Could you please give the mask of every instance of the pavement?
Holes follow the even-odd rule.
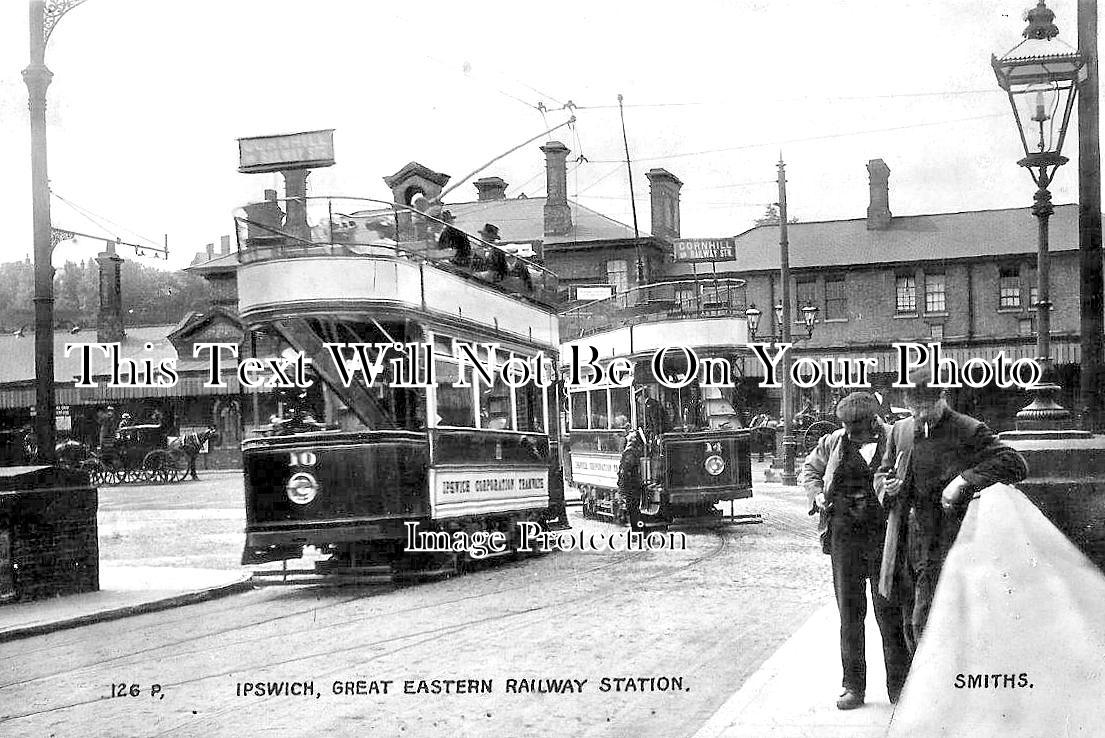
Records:
[[[0,609],[0,643],[189,604],[245,591],[253,587],[248,574],[241,571],[166,567],[115,566],[101,562],[99,591],[4,605]]]
[[[886,735],[894,711],[885,692],[885,671],[882,664],[881,642],[870,605],[868,610],[866,644],[868,675],[867,702],[863,707],[848,711],[837,710],[835,702],[840,693],[841,668],[839,648],[839,621],[835,602],[830,598],[735,692],[695,734],[695,738],[863,738]]]
[[[842,671],[839,648],[839,615],[831,591],[826,593],[825,602],[781,647],[762,664],[695,734],[695,738],[866,738],[887,735],[894,709],[885,693],[885,671],[882,658],[881,640],[868,594],[868,616],[866,620],[867,702],[862,708],[848,711],[837,710],[835,703],[842,690],[840,686]],[[795,491],[780,484],[777,470],[762,462],[753,462],[753,478],[759,490]]]

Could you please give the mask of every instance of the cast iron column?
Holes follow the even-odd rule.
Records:
[[[28,89],[30,118],[34,261],[35,355],[36,417],[35,422],[39,459],[47,464],[53,461],[56,434],[55,417],[53,326],[53,271],[52,264],[50,198],[47,170],[46,93],[53,75],[44,64],[45,44],[45,2],[38,1],[30,3],[30,66],[21,72]]]
[[[1033,399],[1030,404],[1017,413],[1017,429],[1022,430],[1051,430],[1060,429],[1069,425],[1070,413],[1058,403],[1057,398],[1060,388],[1054,381],[1054,369],[1050,351],[1050,312],[1052,304],[1050,298],[1049,219],[1054,210],[1048,188],[1055,171],[1049,176],[1047,165],[1042,165],[1037,179],[1038,189],[1034,197],[1033,214],[1038,220],[1037,287],[1037,328],[1036,359],[1043,371],[1043,381],[1032,389]]]

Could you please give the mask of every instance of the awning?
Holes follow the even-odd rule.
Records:
[[[267,388],[243,388],[236,376],[224,375],[225,387],[205,387],[206,375],[181,376],[176,384],[170,387],[147,386],[131,387],[111,387],[101,384],[93,388],[79,388],[71,386],[57,387],[55,391],[55,401],[57,405],[85,405],[145,398],[166,399],[176,397],[190,397],[220,395],[235,395],[245,393],[265,393],[272,390]],[[35,406],[35,387],[20,386],[16,388],[0,388],[0,409],[29,408]]]

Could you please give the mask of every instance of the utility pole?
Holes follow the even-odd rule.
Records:
[[[785,166],[781,153],[778,165],[778,178],[780,229],[780,289],[782,310],[780,331],[781,341],[778,349],[787,349],[780,362],[780,368],[782,387],[782,411],[784,432],[782,446],[783,457],[782,484],[790,486],[796,485],[795,459],[797,444],[794,434],[793,419],[793,388],[790,378],[791,310],[790,305],[789,244],[788,235]]]
[[[1103,343],[1105,339],[1105,300],[1103,296],[1103,265],[1100,170],[1100,140],[1097,32],[1097,0],[1077,0],[1077,48],[1085,59],[1086,80],[1081,84],[1078,95],[1079,187],[1079,233],[1081,334],[1080,391],[1084,430],[1097,432],[1105,429],[1105,361]]]

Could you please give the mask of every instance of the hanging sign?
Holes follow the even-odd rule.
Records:
[[[712,261],[727,261],[735,259],[735,243],[733,238],[695,238],[691,239],[677,239],[673,242],[675,261],[689,262]]]

